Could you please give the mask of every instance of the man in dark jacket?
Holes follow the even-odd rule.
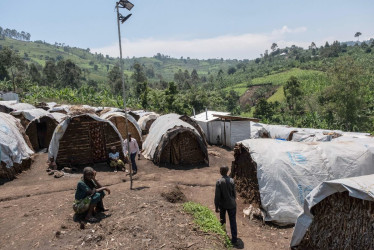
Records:
[[[226,175],[230,169],[226,166],[223,166],[219,169],[222,176],[216,183],[215,198],[214,200],[217,213],[220,212],[220,221],[222,225],[226,223],[226,210],[228,213],[232,238],[232,243],[235,244],[237,243],[237,235],[236,212],[236,194],[234,180]]]

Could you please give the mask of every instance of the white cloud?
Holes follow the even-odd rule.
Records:
[[[275,30],[269,33],[258,33],[260,34],[251,33],[239,35],[227,35],[209,38],[186,40],[179,40],[167,39],[163,40],[150,38],[146,39],[132,40],[123,40],[123,53],[124,57],[140,57],[145,56],[150,57],[158,53],[164,54],[173,57],[178,58],[182,56],[201,59],[213,58],[250,59],[257,57],[267,49],[270,49],[271,43],[276,42],[280,47],[294,45],[306,47],[310,44],[302,41],[295,41],[287,40],[287,34],[307,32],[307,27],[300,27],[292,29],[284,25],[281,29]],[[93,48],[92,51],[115,57],[119,56],[118,44],[114,43],[113,45],[101,48]]]

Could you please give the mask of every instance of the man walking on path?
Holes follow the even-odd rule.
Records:
[[[134,176],[137,172],[137,166],[135,160],[136,155],[138,152],[138,160],[140,160],[140,153],[138,144],[136,140],[136,139],[131,137],[131,133],[128,134],[129,140],[129,149],[130,147],[129,154],[130,156],[133,173]],[[127,139],[125,139],[124,142],[125,149],[125,153],[126,155],[128,154],[127,143]]]
[[[227,176],[229,169],[227,166],[222,166],[220,169],[220,174],[223,176],[216,182],[215,198],[214,200],[216,211],[220,213],[220,221],[222,225],[226,223],[226,210],[228,213],[232,238],[231,241],[234,245],[237,243],[237,235],[236,212],[236,197],[235,184],[233,179]]]

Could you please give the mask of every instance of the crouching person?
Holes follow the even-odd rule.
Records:
[[[117,172],[118,169],[123,169],[125,172],[125,165],[123,161],[119,159],[119,152],[117,151],[115,146],[112,146],[111,148],[111,152],[109,154],[110,163],[110,167],[114,168],[114,172]]]
[[[90,167],[86,167],[83,171],[83,175],[82,179],[78,182],[76,191],[75,196],[75,201],[73,207],[74,211],[79,214],[87,212],[85,220],[89,222],[97,222],[98,220],[94,217],[94,213],[108,211],[105,209],[102,201],[105,195],[104,190],[110,194],[110,189],[106,187],[102,187],[100,183],[96,179],[96,172]]]

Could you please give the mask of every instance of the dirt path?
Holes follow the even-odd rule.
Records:
[[[100,223],[88,224],[82,230],[79,223],[73,221],[73,212],[71,207],[74,197],[76,184],[82,174],[68,174],[58,180],[48,175],[45,170],[46,154],[37,154],[31,169],[19,175],[17,179],[0,186],[0,249],[56,249],[96,248],[113,249],[224,249],[222,243],[213,236],[199,231],[192,222],[192,218],[183,212],[181,204],[171,204],[161,197],[161,192],[168,192],[177,184],[189,200],[201,203],[214,210],[213,205],[215,182],[219,177],[219,166],[225,164],[230,166],[233,159],[233,153],[217,147],[209,147],[210,167],[181,170],[156,167],[151,161],[143,159],[138,162],[139,171],[134,180],[134,190],[129,190],[129,177],[122,172],[117,173],[102,171],[97,174],[101,183],[110,187],[112,194],[105,197],[104,202],[110,211],[100,215]],[[243,217],[242,211],[245,206],[239,198],[237,214],[239,237],[244,242],[244,249],[257,249],[288,248],[292,229],[277,229]]]

